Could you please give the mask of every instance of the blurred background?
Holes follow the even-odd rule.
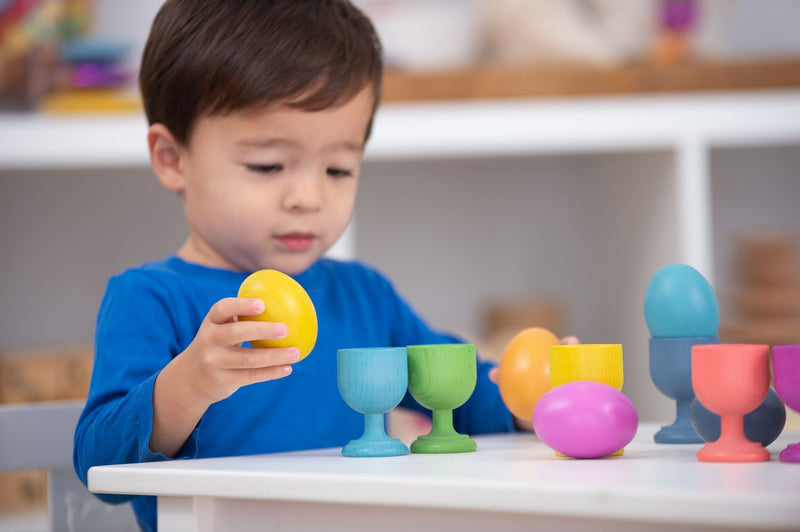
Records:
[[[800,341],[800,2],[783,0],[357,0],[374,21],[383,41],[387,68],[384,100],[366,156],[355,221],[333,254],[367,261],[385,272],[418,311],[436,327],[457,332],[478,345],[481,355],[497,361],[510,337],[527,326],[545,326],[560,335],[575,334],[588,343],[623,343],[625,356],[625,393],[635,401],[642,421],[671,422],[675,403],[659,394],[649,379],[643,300],[648,281],[658,268],[672,262],[689,262],[711,281],[720,302],[722,340],[776,344]],[[108,277],[128,267],[175,252],[186,236],[179,200],[162,190],[149,170],[142,113],[135,84],[139,58],[159,0],[0,0],[0,302],[0,403],[84,398],[91,370],[91,345],[96,311]],[[43,509],[43,473],[0,474],[0,513]]]

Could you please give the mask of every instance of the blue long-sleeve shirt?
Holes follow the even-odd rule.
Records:
[[[364,264],[323,259],[295,278],[312,298],[318,317],[318,339],[310,355],[294,365],[292,374],[285,378],[247,386],[209,408],[179,452],[177,459],[242,455],[341,446],[363,434],[364,418],[345,403],[338,391],[335,353],[339,348],[400,346],[460,342],[457,338],[435,332],[400,297],[386,278]],[[94,365],[87,403],[76,428],[74,444],[74,469],[85,484],[90,466],[167,460],[166,455],[150,452],[153,386],[159,371],[191,343],[210,308],[219,299],[235,296],[247,273],[211,268],[186,262],[174,255],[162,261],[148,263],[111,278],[100,308],[96,328]],[[501,400],[497,387],[487,379],[490,364],[479,361],[477,385],[470,400],[454,412],[454,424],[461,433],[475,434],[513,431],[512,417]],[[156,530],[155,497],[135,497],[132,502],[142,530]],[[400,406],[428,413],[407,393]],[[117,495],[102,495],[107,502],[124,502],[132,497]]]

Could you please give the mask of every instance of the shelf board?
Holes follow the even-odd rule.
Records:
[[[21,169],[131,167],[147,165],[149,161],[146,140],[147,125],[144,117],[139,114],[122,113],[118,114],[70,114],[16,113],[0,115],[0,169]]]
[[[553,98],[487,99],[416,102],[388,102],[380,108],[365,157],[366,161],[486,156],[675,150],[687,141],[708,147],[725,147],[800,144],[800,90],[640,95],[624,95],[578,98]],[[106,167],[147,167],[149,161],[146,143],[147,126],[143,117],[135,114],[88,115],[0,114],[0,171],[12,169],[46,169]]]
[[[747,147],[769,145],[800,145],[800,91],[760,91],[747,93],[669,94],[642,96],[615,96],[569,99],[474,100],[467,101],[387,103],[379,113],[367,152],[369,159],[410,159],[456,157],[651,151],[656,150],[679,150],[688,143],[705,148]]]
[[[800,58],[788,58],[753,61],[703,62],[668,65],[647,64],[610,67],[572,66],[502,67],[498,66],[478,66],[466,69],[447,71],[417,71],[387,70],[384,79],[384,101],[392,102],[590,96],[611,95],[638,95],[664,93],[800,88]]]

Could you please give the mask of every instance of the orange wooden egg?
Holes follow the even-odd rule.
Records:
[[[560,344],[558,337],[548,330],[540,327],[533,327],[522,330],[511,340],[504,350],[499,367],[498,383],[501,396],[506,406],[516,417],[526,420],[532,420],[533,410],[539,399],[550,390],[550,346]]]

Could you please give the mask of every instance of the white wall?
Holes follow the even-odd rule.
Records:
[[[130,266],[174,252],[186,237],[182,211],[178,198],[163,190],[149,169],[95,169],[47,171],[0,171],[0,247],[3,251],[0,284],[0,350],[18,347],[60,345],[91,342],[97,308],[109,276]]]
[[[92,2],[94,18],[92,28],[93,33],[130,43],[130,54],[127,64],[132,68],[137,70],[143,49],[154,17],[163,2],[162,0],[96,0]]]

